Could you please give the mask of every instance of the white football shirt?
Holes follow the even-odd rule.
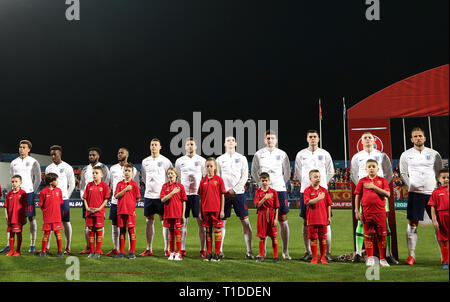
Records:
[[[80,197],[83,198],[84,192],[87,185],[89,183],[93,181],[93,166],[90,164],[83,168],[81,174],[79,187],[80,189]],[[103,174],[102,181],[109,185],[110,182],[110,174],[109,170],[107,166],[99,162],[94,166],[99,166],[102,168]]]
[[[290,166],[289,159],[286,153],[280,149],[276,148],[271,152],[266,148],[262,148],[256,152],[253,158],[251,170],[251,174],[253,178],[259,186],[259,175],[263,172],[268,173],[270,177],[271,187],[275,190],[279,192],[286,192],[286,184],[290,178]]]
[[[387,182],[390,183],[393,177],[393,172],[391,162],[387,154],[378,150],[374,150],[370,153],[364,150],[363,150],[353,155],[351,162],[351,178],[355,185],[357,185],[360,179],[367,176],[368,174],[366,170],[366,163],[368,159],[372,159],[377,161],[379,169],[377,175],[386,178]]]
[[[228,192],[231,188],[237,194],[241,194],[245,193],[245,185],[248,180],[248,162],[245,156],[244,156],[236,152],[231,155],[227,153],[220,156],[216,159],[218,166],[218,175],[224,180],[225,188]]]
[[[205,165],[206,159],[196,154],[192,157],[185,155],[177,159],[175,163],[175,168],[177,169],[180,183],[184,186],[187,195],[197,195],[201,179],[206,175]]]
[[[431,195],[433,191],[436,187],[437,181],[436,177],[439,175],[439,171],[443,166],[440,154],[435,150],[425,147],[425,150],[419,151],[414,148],[410,148],[401,154],[399,166],[400,168],[400,174],[402,178],[408,186],[409,192],[421,193],[422,194]]]
[[[303,193],[305,189],[311,185],[311,182],[309,176],[309,172],[312,170],[319,170],[321,177],[321,181],[320,185],[328,190],[328,183],[331,179],[334,176],[335,172],[332,159],[330,155],[326,150],[319,148],[312,152],[307,148],[305,148],[297,153],[295,163],[295,172],[301,184],[300,192]]]
[[[60,188],[62,192],[63,200],[69,199],[75,187],[75,178],[73,169],[70,165],[63,161],[58,165],[53,163],[46,167],[45,174],[54,173],[58,175],[58,188]]]
[[[41,182],[41,169],[39,164],[37,160],[30,156],[28,156],[23,159],[19,157],[13,160],[10,164],[10,176],[16,175],[20,175],[22,179],[22,183],[21,188],[27,193],[31,193],[37,191]]]
[[[162,187],[167,180],[167,176],[166,173],[168,168],[172,167],[171,163],[164,155],[160,155],[154,159],[151,155],[142,161],[142,165],[141,172],[142,179],[145,185],[145,192],[144,197],[151,199],[160,199],[160,195]]]

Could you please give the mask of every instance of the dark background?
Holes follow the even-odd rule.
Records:
[[[47,154],[50,144],[61,144],[64,149],[64,160],[73,164],[87,163],[87,147],[98,146],[103,150],[101,162],[114,163],[119,146],[128,146],[131,150],[131,162],[139,162],[149,154],[149,140],[154,137],[160,138],[163,146],[162,153],[174,161],[175,157],[168,153],[170,141],[175,134],[169,132],[169,125],[178,118],[192,122],[192,111],[202,111],[202,120],[279,120],[279,146],[294,160],[296,153],[306,146],[305,130],[318,127],[318,97],[322,99],[323,119],[323,147],[329,151],[334,159],[344,159],[342,115],[342,96],[348,108],[372,94],[402,79],[449,62],[449,2],[445,0],[419,1],[381,1],[381,21],[367,21],[365,0],[351,1],[275,1],[101,0],[81,0],[81,20],[69,22],[65,19],[66,1],[54,0],[29,1],[23,0],[1,0],[0,5],[0,93],[1,127],[0,152],[17,152],[19,139],[31,139],[34,153]],[[435,149],[448,159],[448,117],[433,119],[433,141]],[[393,157],[398,158],[403,149],[401,120],[392,120]],[[426,119],[409,119],[407,130],[419,123],[428,130]]]

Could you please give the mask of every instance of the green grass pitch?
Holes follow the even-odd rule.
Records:
[[[73,255],[78,257],[80,262],[80,282],[149,282],[261,282],[321,282],[366,281],[366,266],[362,263],[340,263],[332,262],[328,265],[306,263],[296,260],[305,254],[301,231],[302,220],[298,216],[298,210],[294,209],[288,214],[290,230],[289,250],[293,260],[283,261],[278,265],[269,260],[272,256],[270,238],[268,244],[268,259],[263,263],[245,259],[245,245],[239,220],[234,214],[228,219],[224,248],[225,258],[220,262],[204,262],[199,256],[199,241],[196,221],[191,217],[188,224],[187,255],[181,262],[168,261],[163,254],[163,242],[161,224],[155,222],[154,256],[138,258],[134,260],[120,259],[104,256],[100,259],[88,259],[86,255],[78,255],[85,246],[83,230],[84,222],[81,216],[81,209],[71,208],[71,221],[73,229],[72,249]],[[402,264],[407,257],[406,236],[406,211],[396,211],[400,264],[387,268],[381,267],[379,282],[428,281],[449,282],[449,272],[441,269],[439,249],[435,240],[433,226],[420,226],[418,243],[416,252],[417,262],[413,267]],[[66,281],[66,271],[69,266],[66,261],[55,256],[56,244],[55,237],[52,235],[51,254],[42,260],[38,255],[31,255],[27,253],[29,245],[29,224],[24,226],[22,257],[9,257],[0,254],[0,282],[16,281],[21,282],[59,282]],[[334,210],[332,224],[332,257],[351,252],[353,244],[351,210]],[[142,252],[146,248],[145,231],[145,220],[142,209],[137,209],[137,242],[136,253]],[[107,253],[112,247],[111,234],[111,220],[105,220],[105,234],[102,252]],[[254,254],[258,254],[258,238],[256,238],[256,210],[250,209],[250,217],[253,233],[252,245]],[[42,212],[37,208],[38,235],[35,248],[40,249],[42,237]],[[0,249],[6,245],[6,223],[0,229]],[[3,209],[0,213],[0,220],[5,222]],[[279,251],[281,256],[282,242],[279,238]]]

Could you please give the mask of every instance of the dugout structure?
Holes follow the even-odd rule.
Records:
[[[349,146],[349,154],[351,159],[355,153],[360,152],[360,144],[359,140],[364,131],[370,131],[375,137],[376,149],[386,153],[392,161],[390,118],[426,117],[445,116],[449,115],[449,64],[431,69],[407,78],[383,89],[361,101],[352,107],[347,111]],[[395,207],[393,189],[393,185],[391,181],[390,185],[391,191],[391,196],[389,200],[389,207],[390,211],[388,217],[389,225],[391,230],[392,246],[392,253],[395,258],[398,259],[397,237],[395,215]],[[356,236],[355,231],[357,223],[353,214],[353,226],[354,248],[356,243]],[[352,209],[354,213],[354,197],[352,193]],[[355,186],[352,182],[352,192],[354,192]]]

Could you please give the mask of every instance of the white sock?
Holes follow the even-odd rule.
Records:
[[[162,228],[163,237],[164,241],[164,246],[165,246],[164,250],[168,250],[169,248],[169,228],[165,227],[164,228],[164,224],[162,219],[161,223],[163,227]]]
[[[223,228],[220,229],[222,233],[222,242],[220,252],[224,251],[223,250],[224,240],[225,239],[226,225],[227,220],[225,218],[223,221]]]
[[[305,248],[305,253],[311,254],[310,242],[308,236],[308,227],[307,225],[303,225],[302,233],[303,237],[304,244]]]
[[[407,239],[407,243],[409,252],[409,256],[415,258],[415,250],[417,242],[418,237],[417,234],[417,227],[412,227],[409,223],[407,226],[407,234],[406,232]]]
[[[331,254],[331,240],[332,236],[331,231],[331,225],[327,225],[327,230],[326,247],[326,253],[327,255]]]
[[[65,236],[66,242],[66,249],[69,249],[70,251],[71,245],[72,231],[72,227],[70,222],[63,222]]]
[[[186,218],[185,221],[185,223],[182,229],[181,230],[181,239],[182,241],[181,250],[186,250],[186,242],[187,232],[188,218]]]
[[[54,232],[50,232],[49,235],[46,247],[47,251],[48,250],[50,249],[50,245],[52,234]]]
[[[120,231],[118,226],[116,225],[112,225],[112,237],[113,249],[114,249],[118,251],[119,249],[119,241]]]
[[[289,228],[288,221],[286,220],[280,223],[281,235],[283,243],[283,254],[287,256],[289,255],[288,249],[289,235]]]
[[[206,240],[206,236],[205,229],[201,226],[201,222],[198,218],[197,220],[198,226],[198,231],[200,243],[200,249],[201,251],[205,251]]]
[[[147,245],[147,249],[151,251],[152,249],[152,245],[154,234],[154,219],[148,219],[147,217],[146,222],[146,233]]]
[[[252,229],[250,223],[249,218],[244,218],[246,219],[241,220],[241,223],[243,228],[244,240],[246,244],[247,249],[247,253],[252,253],[252,244],[251,246],[252,240]]]
[[[9,246],[10,232],[7,232],[7,245],[5,246],[9,247]]]
[[[37,222],[34,216],[32,221],[30,221],[30,244],[31,246],[35,246],[36,237],[37,233]]]
[[[87,227],[86,226],[84,230],[85,234],[86,246],[87,247],[91,246],[89,244],[89,228]]]

